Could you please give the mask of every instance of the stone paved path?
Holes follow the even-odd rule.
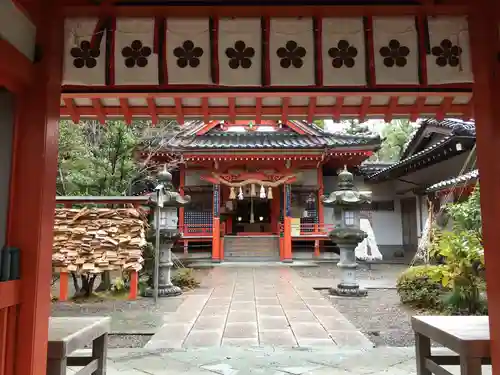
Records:
[[[196,348],[161,351],[147,351],[143,349],[116,349],[109,351],[107,371],[107,375],[177,375],[181,374],[198,375],[240,375],[253,374],[276,375],[416,375],[415,356],[415,351],[414,347],[404,348],[383,347],[361,350],[334,350],[325,347],[305,350],[298,348],[293,349],[269,347],[257,348],[219,347],[221,348]],[[450,355],[448,351],[439,348],[433,350],[435,354]],[[483,375],[491,375],[491,366],[483,366]],[[453,374],[459,375],[459,367],[446,367]],[[90,351],[85,352],[74,355],[90,355]],[[71,370],[69,374],[75,374]]]
[[[146,349],[233,346],[315,347],[324,346],[335,348],[370,348],[374,345],[327,301],[291,268],[286,267],[234,268],[221,268],[213,269],[201,288],[183,302],[176,312],[166,315],[165,323],[146,345]]]

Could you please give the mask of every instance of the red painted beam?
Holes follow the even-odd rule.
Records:
[[[155,101],[153,97],[148,97],[147,99],[148,109],[149,109],[152,122],[153,126],[156,126],[158,123],[159,117],[158,119],[157,107]]]
[[[159,5],[129,6],[123,5],[104,8],[97,5],[91,5],[85,0],[67,1],[63,8],[65,16],[92,17],[101,16],[105,14],[123,17],[153,17],[158,16],[181,17],[207,17],[211,16],[226,17],[347,17],[380,16],[413,16],[418,14],[437,15],[463,15],[467,13],[465,1],[453,4],[401,5],[392,5],[382,6],[378,5],[352,6],[324,6],[318,5],[314,6],[298,6],[294,5],[266,6],[180,6],[171,7]]]
[[[339,99],[336,105],[332,106],[316,106],[315,117],[327,118],[333,115],[334,119],[338,121],[343,116],[379,117],[384,118],[387,114],[387,106],[373,106],[368,104],[369,97],[362,106],[344,106],[338,109],[339,103]],[[182,108],[180,104],[180,99],[176,99],[176,107],[157,107],[157,113],[159,116],[176,118],[181,125],[184,121],[184,116],[204,118],[203,107],[188,107]],[[443,107],[439,105],[429,105],[421,106],[419,110],[415,105],[398,105],[393,108],[392,114],[399,116],[410,116],[412,120],[417,119],[419,115],[423,114],[436,115],[443,112]],[[255,107],[243,106],[235,108],[236,116],[248,116],[255,117],[257,122],[258,115],[272,116],[278,118],[283,118],[283,108],[280,106],[269,106],[261,107],[260,111]],[[86,106],[84,107],[76,107],[76,112],[82,117],[98,117],[101,122],[108,116],[125,116],[121,107],[102,107],[99,111],[94,107]],[[309,111],[309,106],[292,106],[287,108],[286,117],[307,115]],[[447,113],[461,114],[462,113],[470,113],[470,104],[454,104],[448,107]],[[229,107],[210,107],[210,114],[214,117],[229,117]],[[148,117],[150,114],[148,107],[130,107],[130,113],[137,117]],[[61,117],[71,117],[71,114],[66,107],[61,107],[60,111]],[[425,98],[421,98],[421,101],[425,101]]]

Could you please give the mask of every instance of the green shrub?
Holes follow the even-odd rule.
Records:
[[[201,284],[197,280],[194,274],[193,269],[189,268],[179,268],[175,273],[172,278],[172,283],[177,286],[183,289],[193,289],[199,286]]]
[[[411,305],[418,308],[436,310],[440,311],[444,309],[443,300],[442,296],[446,290],[442,285],[440,280],[435,276],[442,271],[441,266],[432,266],[424,265],[409,268],[401,274],[397,281],[397,291],[400,297],[402,303]]]

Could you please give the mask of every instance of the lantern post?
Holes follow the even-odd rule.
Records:
[[[159,184],[155,189],[155,193],[152,198],[155,208],[154,220],[155,238],[154,287],[146,289],[145,295],[156,299],[159,297],[170,297],[182,294],[182,290],[177,286],[173,285],[171,279],[171,270],[173,265],[171,248],[176,241],[182,237],[182,233],[178,228],[178,217],[177,208],[186,206],[190,201],[190,196],[182,196],[178,193],[173,191],[172,180],[172,176],[165,167],[157,176]]]
[[[335,287],[330,289],[330,293],[336,295],[358,297],[367,295],[367,291],[360,288],[356,278],[357,265],[355,254],[355,249],[359,243],[363,241],[368,235],[360,229],[360,213],[363,205],[371,202],[371,192],[361,192],[356,189],[354,185],[354,176],[344,166],[344,170],[339,173],[338,180],[337,189],[328,196],[322,196],[321,200],[325,206],[334,208],[335,227],[329,234],[330,239],[340,247],[340,260],[337,265],[341,270],[341,282]]]

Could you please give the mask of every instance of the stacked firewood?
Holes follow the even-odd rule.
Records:
[[[106,271],[120,270],[139,271],[142,267],[143,260],[142,251],[146,244],[147,221],[140,211],[134,208],[117,209],[95,208],[85,208],[81,209],[56,209],[55,216],[54,236],[52,262],[56,271],[63,272],[75,272],[83,274],[94,274]]]

